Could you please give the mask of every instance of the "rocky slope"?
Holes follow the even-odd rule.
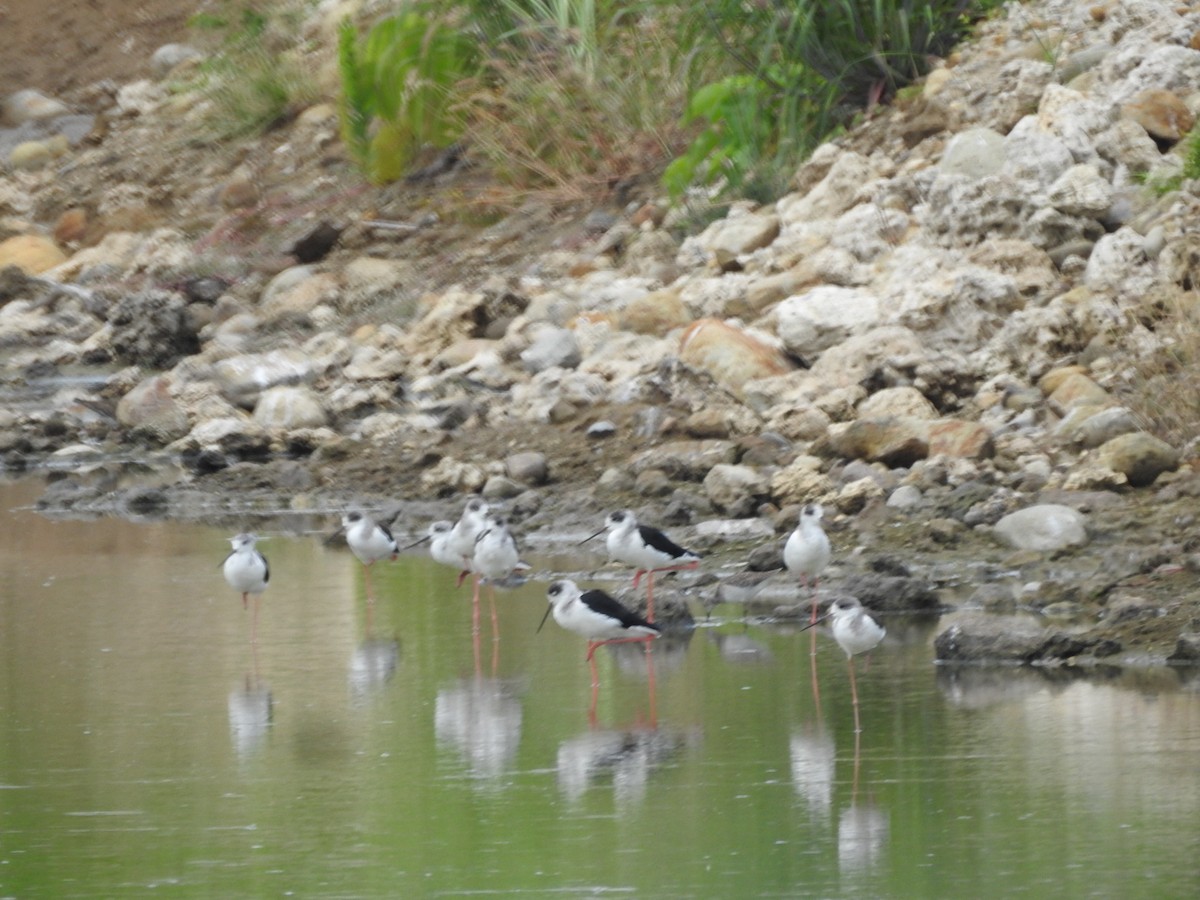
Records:
[[[1191,303],[1200,274],[1196,184],[1159,196],[1141,184],[1181,171],[1180,141],[1200,108],[1200,13],[1155,0],[1089,5],[1049,0],[1008,7],[906,100],[817,151],[796,173],[792,192],[768,207],[742,204],[697,233],[651,199],[614,212],[527,207],[487,227],[471,226],[444,201],[481,188],[468,160],[442,159],[416,180],[382,190],[365,188],[344,161],[332,106],[316,104],[256,142],[217,145],[196,138],[203,104],[151,80],[82,92],[75,110],[41,95],[10,97],[0,143],[9,167],[0,178],[0,269],[0,337],[10,404],[0,415],[0,452],[9,470],[44,464],[69,474],[50,485],[44,505],[61,512],[146,511],[177,516],[336,509],[351,501],[385,506],[413,531],[476,492],[507,507],[528,539],[589,528],[611,506],[632,506],[718,556],[770,570],[799,504],[820,500],[835,514],[833,587],[853,591],[874,607],[934,608],[951,598],[979,610],[1036,610],[1044,621],[1029,630],[1004,617],[946,630],[937,647],[943,659],[1071,660],[1197,658],[1195,441],[1151,435],[1122,397],[1141,364],[1173,353],[1165,312]],[[122,487],[119,457],[165,461],[153,486]]]

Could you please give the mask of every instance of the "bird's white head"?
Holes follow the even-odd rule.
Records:
[[[341,520],[343,527],[348,528],[352,527],[364,519],[364,514],[359,510],[355,509],[347,512],[343,515]]]
[[[611,530],[618,531],[630,529],[636,527],[637,523],[636,517],[631,510],[626,509],[610,512],[606,518],[606,527]]]
[[[801,523],[808,521],[819,524],[823,517],[823,508],[820,504],[814,503],[804,505],[800,513],[800,519]]]
[[[253,533],[240,533],[230,538],[231,547],[236,551],[241,549],[254,547],[259,538]]]
[[[546,611],[538,627],[537,631],[539,632],[552,611],[560,609],[580,594],[579,590],[575,582],[567,579],[552,582],[547,591],[548,605]]]

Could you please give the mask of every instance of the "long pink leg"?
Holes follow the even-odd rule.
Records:
[[[472,618],[473,624],[473,634],[478,635],[480,630],[480,609],[479,605],[480,597],[480,584],[479,577],[477,574],[473,576],[473,614]]]
[[[647,574],[647,621],[651,623],[655,622],[654,613],[653,598],[654,570],[650,570]]]
[[[374,594],[371,576],[371,569],[372,563],[368,563],[364,565],[364,572],[367,601],[369,605],[374,605]]]
[[[259,604],[259,596],[255,594],[253,609],[252,622],[251,643],[256,645],[257,639],[257,628]]]
[[[859,703],[857,695],[855,677],[855,668],[852,656],[848,661],[848,665],[850,673],[850,680],[852,691],[852,701],[854,713],[855,727],[855,734],[861,733],[859,714]]]

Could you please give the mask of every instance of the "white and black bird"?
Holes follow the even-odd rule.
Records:
[[[653,594],[653,579],[656,572],[671,571],[694,568],[700,564],[700,555],[678,545],[659,529],[639,524],[633,512],[629,510],[618,510],[607,515],[604,528],[584,540],[590,540],[607,530],[606,545],[610,558],[635,568],[634,587],[636,589],[643,575],[647,575],[647,620],[652,623],[654,619]]]
[[[251,639],[253,643],[256,639],[259,598],[268,585],[270,574],[268,561],[256,547],[258,539],[254,533],[240,533],[230,539],[232,550],[222,563],[223,574],[228,584],[236,591],[241,593],[244,609],[249,605],[249,595],[253,594],[255,598]]]
[[[474,628],[478,632],[478,595],[481,580],[487,580],[493,632],[493,638],[498,637],[498,626],[495,602],[495,584],[508,578],[521,565],[519,552],[516,541],[508,527],[506,519],[496,514],[489,513],[485,519],[484,527],[477,537],[470,570],[475,574],[474,605]]]
[[[832,618],[831,635],[847,655],[854,711],[856,733],[860,731],[857,691],[856,690],[854,656],[873,650],[886,636],[886,629],[878,624],[865,609],[856,597],[839,597],[831,605],[826,618]]]
[[[520,555],[516,541],[510,530],[506,519],[500,515],[490,514],[485,518],[485,526],[476,539],[475,549],[472,558],[472,570],[492,584],[508,578],[520,565]]]
[[[460,585],[464,576],[470,573],[477,540],[486,527],[486,520],[489,510],[488,504],[480,498],[473,498],[467,502],[458,521],[454,524],[446,541],[447,552],[453,554],[458,558],[461,572],[459,580]]]
[[[560,626],[588,639],[587,659],[591,667],[593,687],[597,685],[594,655],[596,648],[604,644],[640,641],[647,642],[660,636],[660,629],[600,589],[581,591],[575,582],[570,580],[560,580],[552,583],[547,592],[549,606],[538,628],[539,632],[550,614]]]
[[[462,572],[462,558],[451,550],[450,539],[454,524],[446,520],[438,520],[429,525],[425,536],[401,549],[408,550],[424,543],[430,543],[430,557],[439,564],[450,566]]]
[[[822,527],[823,508],[818,504],[806,504],[800,512],[797,526],[789,536],[783,549],[783,560],[788,571],[800,579],[801,586],[811,588],[811,609],[810,624],[815,623],[817,618],[817,590],[821,574],[830,561],[831,549],[829,540]]]
[[[399,547],[387,526],[375,520],[360,510],[351,510],[342,516],[342,525],[345,532],[347,543],[354,556],[363,564],[367,591],[368,601],[374,603],[374,598],[370,574],[370,570],[374,563],[384,559],[396,559],[399,553]]]

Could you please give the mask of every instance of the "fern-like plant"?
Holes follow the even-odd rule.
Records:
[[[339,36],[338,58],[342,84],[341,110],[342,135],[353,158],[369,179],[377,184],[393,181],[402,176],[416,153],[424,146],[440,148],[452,145],[462,134],[462,123],[455,111],[453,88],[478,70],[478,47],[466,33],[413,11],[380,20],[362,40],[350,21],[343,22]]]

